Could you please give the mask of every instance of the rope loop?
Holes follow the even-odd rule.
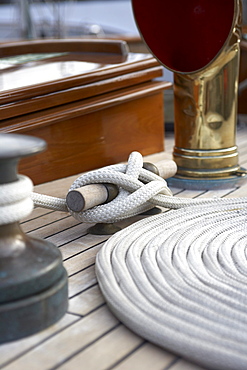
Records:
[[[31,180],[27,177],[22,175],[18,175],[18,180],[10,183],[0,185],[0,225],[8,224],[19,221],[30,214],[33,208],[33,202],[30,196],[33,188],[33,184]]]
[[[109,223],[118,221],[122,219],[128,218],[146,211],[154,207],[155,203],[154,197],[160,193],[171,196],[172,194],[165,180],[159,176],[143,168],[143,160],[142,155],[138,152],[132,152],[129,157],[128,164],[113,165],[89,172],[79,177],[72,185],[69,190],[70,191],[88,184],[110,183],[118,186],[120,190],[116,198],[110,202],[79,213],[69,210],[73,217],[82,222],[104,222]]]
[[[110,223],[119,221],[142,213],[156,206],[162,207],[168,209],[178,209],[190,206],[203,205],[210,205],[213,209],[222,206],[227,206],[231,209],[233,207],[238,209],[243,206],[247,207],[247,197],[235,198],[204,198],[192,199],[173,197],[170,189],[169,189],[165,180],[159,176],[143,168],[143,160],[142,155],[138,152],[132,152],[129,157],[127,164],[118,164],[109,166],[83,174],[74,181],[69,190],[71,191],[86,185],[110,183],[116,185],[119,189],[119,193],[116,198],[108,203],[99,205],[87,210],[80,212],[75,212],[69,209],[64,198],[60,198],[34,193],[30,194],[35,205],[50,209],[59,211],[70,212],[72,216],[81,222],[94,223]]]

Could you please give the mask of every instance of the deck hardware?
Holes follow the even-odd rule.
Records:
[[[92,184],[86,185],[80,188],[78,188],[69,192],[66,197],[66,201],[68,208],[75,212],[80,212],[91,208],[97,205],[107,203],[114,199],[118,194],[118,188],[112,184],[103,183],[105,184]]]
[[[112,235],[116,233],[121,230],[121,227],[116,225],[113,223],[110,224],[106,223],[98,223],[93,226],[89,227],[87,230],[88,233],[94,235]],[[160,176],[162,173],[163,164],[158,164],[156,167],[154,163],[147,162],[143,162],[143,166],[142,166],[144,169],[154,173],[156,175]],[[112,184],[105,184],[103,185],[108,186],[109,190],[108,190],[110,195],[107,199],[106,202],[108,202],[113,199],[117,196],[118,192],[117,188]],[[161,213],[161,209],[157,207],[154,207],[140,214],[143,216],[150,216],[155,215],[159,213]],[[174,167],[171,171],[171,173],[175,172],[176,168],[175,163],[170,163],[171,168]],[[68,203],[68,195],[66,199],[66,200],[69,207],[71,209],[70,205]],[[67,194],[70,195],[71,191]],[[79,189],[83,189],[83,186],[82,188]]]
[[[98,223],[87,229],[87,231],[88,233],[94,235],[112,235],[121,230],[122,230],[122,228],[113,223]]]
[[[23,209],[27,208],[27,214],[31,213],[33,206],[31,198],[32,184],[31,180],[26,177],[17,174],[18,159],[38,153],[45,149],[46,144],[43,140],[29,136],[13,134],[0,134],[0,264],[0,343],[11,341],[30,335],[46,328],[60,319],[66,311],[68,299],[67,286],[67,274],[62,264],[61,252],[50,242],[29,236],[23,232],[19,222],[24,215]],[[26,186],[20,186],[19,182],[24,182]]]
[[[113,200],[118,201],[117,196],[122,199],[118,205],[116,203],[116,208],[123,208],[124,200],[124,193],[127,200],[127,193],[122,187],[112,183],[102,183],[98,184],[97,181],[92,181],[92,184],[80,186],[72,186],[66,197],[66,202],[69,210],[75,218],[80,218],[81,212],[94,207],[104,205]],[[176,173],[177,167],[174,161],[170,160],[164,160],[156,163],[155,165],[149,162],[143,162],[140,153],[134,152],[130,155],[130,167],[127,166],[126,171],[131,178],[138,178],[141,168],[156,175],[152,180],[158,180],[163,182],[164,190],[166,187],[166,183],[164,179],[171,176]],[[122,229],[113,223],[115,220],[112,222],[98,222],[87,230],[90,233],[94,235],[112,235]],[[144,210],[139,212],[142,215],[153,215],[161,212],[160,208],[150,206],[150,203]],[[149,177],[144,175],[138,187],[142,184],[146,184],[151,181],[150,175]],[[95,171],[97,172],[96,178],[101,181],[100,169]],[[170,191],[167,189],[163,191],[168,195],[172,195]],[[110,170],[115,167],[109,166],[109,173],[110,175]],[[102,169],[103,172],[107,171],[107,167]],[[115,171],[115,176],[113,175],[112,179],[117,176]],[[111,216],[111,211],[107,213]],[[109,175],[109,181],[112,176]],[[96,208],[93,212],[97,212]],[[134,214],[130,214],[129,218]]]
[[[111,202],[99,205],[81,212],[75,212],[67,208],[66,199],[40,194],[33,192],[31,195],[35,205],[45,208],[65,212],[69,211],[74,218],[81,222],[90,223],[114,223],[135,216],[152,209],[155,206],[166,208],[176,209],[196,205],[210,204],[214,206],[217,204],[228,204],[232,199],[225,198],[215,199],[215,197],[202,199],[198,198],[192,199],[173,197],[172,192],[167,185],[167,182],[161,177],[143,168],[143,158],[139,152],[132,152],[128,160],[128,164],[120,164],[109,166],[83,174],[76,179],[71,186],[69,191],[91,184],[111,183],[119,187],[119,194]],[[240,198],[239,203],[246,201],[246,198]]]
[[[228,1],[220,0],[203,2],[187,1],[185,9],[182,0],[173,2],[165,0],[156,0],[150,5],[149,1],[131,0],[136,22],[143,39],[152,53],[161,64],[172,71],[174,75],[174,121],[175,143],[173,151],[173,157],[178,167],[177,175],[167,181],[169,185],[178,188],[204,190],[219,188],[230,188],[240,185],[243,181],[247,181],[247,175],[238,176],[239,165],[238,150],[235,141],[237,114],[238,85],[242,8],[241,0],[234,0]],[[150,31],[150,22],[155,25],[155,31]]]

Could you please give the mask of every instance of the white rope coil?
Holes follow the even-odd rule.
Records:
[[[10,183],[0,185],[0,225],[10,224],[14,222],[19,221],[30,214],[33,208],[33,203],[30,197],[33,187],[32,181],[27,177],[22,175],[18,175],[18,180]]]
[[[110,308],[125,325],[148,340],[208,368],[217,369],[247,369],[247,251],[246,247],[247,237],[247,213],[245,205],[236,207],[225,205],[214,207],[210,205],[184,208],[180,210],[172,211],[145,219],[136,223],[111,237],[97,255],[96,266],[97,277],[102,291]]]
[[[207,367],[215,369],[247,369],[247,257],[246,242],[247,198],[209,199],[188,199],[172,197],[165,180],[142,168],[142,156],[135,152],[130,157],[128,165],[117,165],[90,172],[77,179],[70,190],[92,183],[113,183],[120,187],[119,195],[111,202],[80,213],[71,212],[74,217],[84,222],[112,222],[138,214],[156,205],[168,208],[182,208],[143,220],[116,234],[106,243],[97,256],[96,269],[100,286],[110,307],[120,320],[140,335],[165,348]],[[30,196],[32,189],[32,181],[24,176],[19,176],[18,181],[0,186],[0,226],[18,221],[30,213],[33,206]],[[68,210],[64,199],[32,193],[35,204],[51,209],[64,211]]]

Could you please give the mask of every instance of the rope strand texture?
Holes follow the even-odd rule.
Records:
[[[225,205],[214,208],[206,205],[184,208],[148,218],[138,222],[111,237],[97,255],[96,270],[99,284],[109,306],[118,318],[129,328],[150,341],[208,368],[217,369],[247,369],[247,272],[246,255],[247,229],[246,225],[247,213],[245,204],[237,207]]]
[[[247,198],[240,198],[195,200],[172,197],[164,179],[142,169],[142,158],[139,153],[133,153],[127,166],[123,165],[112,166],[88,173],[76,180],[71,189],[92,183],[111,182],[120,186],[119,196],[108,204],[96,207],[78,215],[80,221],[95,222],[109,222],[129,217],[157,205],[168,208],[182,208],[145,219],[116,234],[106,243],[97,256],[96,265],[97,277],[103,293],[110,307],[120,320],[140,335],[165,348],[207,367],[215,369],[247,369],[247,268],[246,259],[247,255],[246,242]],[[18,181],[0,186],[0,225],[18,221],[30,213],[33,205],[30,196],[32,189],[32,182],[26,176],[19,176]],[[32,198],[40,205],[57,210],[67,210],[65,200],[33,193]]]
[[[167,185],[166,181],[153,173],[142,168],[143,164],[143,159],[140,153],[136,152],[132,152],[129,158],[127,165],[123,164],[113,165],[83,174],[72,184],[69,190],[70,191],[88,184],[111,183],[117,185],[120,190],[118,196],[109,203],[97,206],[82,212],[74,212],[66,207],[66,200],[61,198],[52,197],[35,193],[31,193],[35,205],[55,210],[64,211],[69,211],[73,217],[82,222],[93,223],[101,222],[102,223],[110,223],[131,217],[144,212],[156,206],[167,208],[177,209],[191,205],[208,204],[215,206],[222,204],[236,205],[246,203],[247,205],[247,198],[225,199],[220,198],[202,199],[190,199],[173,197],[171,192]]]
[[[27,177],[22,175],[18,175],[18,180],[10,183],[0,185],[0,225],[4,225],[16,222],[29,215],[33,208],[33,203],[30,197],[33,187],[32,181]]]

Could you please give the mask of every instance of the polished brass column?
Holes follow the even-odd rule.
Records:
[[[204,70],[197,73],[189,74],[174,73],[174,109],[175,131],[175,143],[173,155],[178,167],[178,175],[193,177],[220,177],[235,173],[239,169],[237,148],[235,142],[235,135],[237,111],[238,77],[239,53],[239,43],[238,35],[235,34],[231,41],[233,42],[222,54],[217,60]]]

